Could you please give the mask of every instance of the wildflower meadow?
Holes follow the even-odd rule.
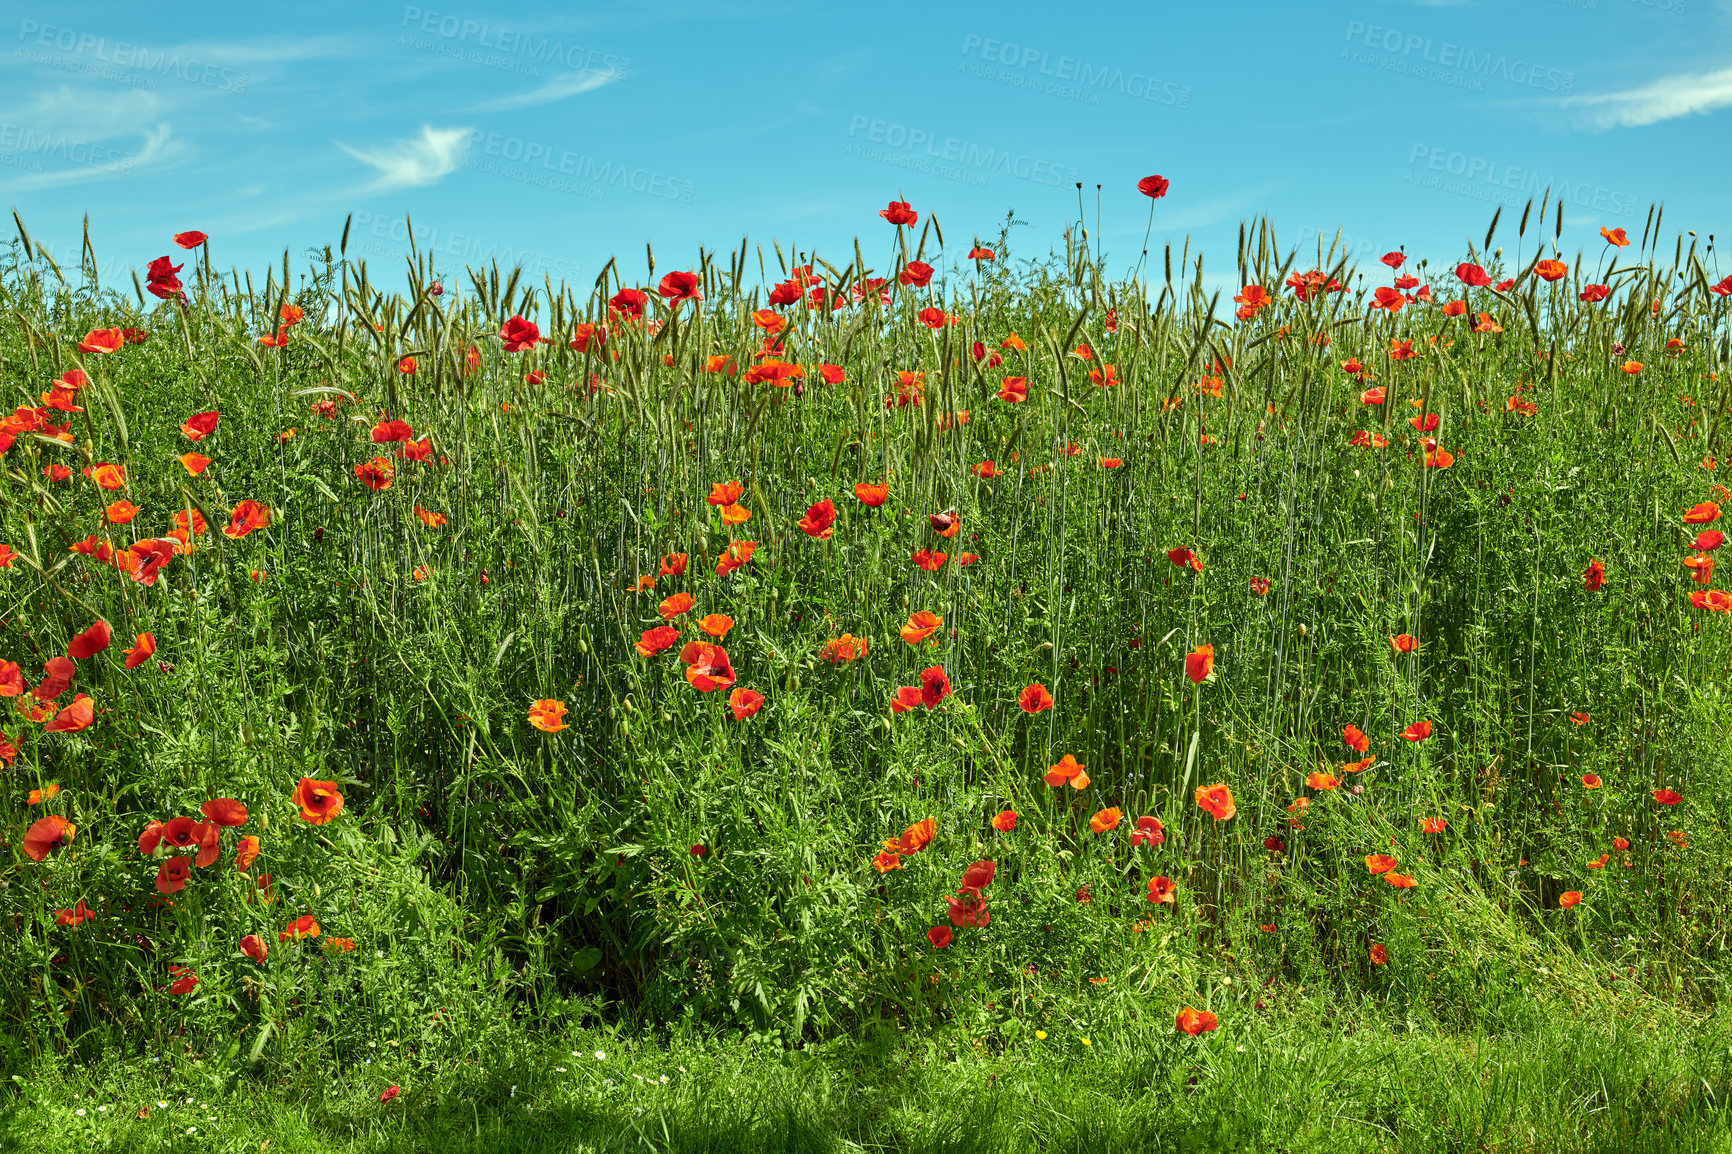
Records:
[[[1366,264],[1325,241],[1291,245],[1259,216],[1225,254],[1158,242],[1136,271],[1114,275],[1080,225],[1035,251],[1005,225],[936,219],[917,202],[862,200],[853,247],[829,253],[770,243],[620,255],[587,284],[487,264],[441,280],[412,240],[405,265],[356,258],[349,231],[258,276],[221,265],[222,235],[182,231],[128,279],[106,278],[87,235],[79,268],[56,262],[20,220],[0,266],[0,356],[11,393],[0,429],[0,921],[0,1131],[21,1148],[572,1149],[1709,1150],[1732,1144],[1732,1035],[1721,1007],[1732,887],[1732,598],[1714,572],[1725,525],[1732,275],[1660,210],[1565,251],[1566,206],[1547,191],[1450,252],[1391,251]],[[1123,195],[1161,209],[1170,183],[1152,175]]]

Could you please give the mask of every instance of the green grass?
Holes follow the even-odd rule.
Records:
[[[1136,1142],[1196,1130],[1216,1146],[1437,1148],[1630,1148],[1712,1132],[1725,1090],[1717,1013],[1730,909],[1728,614],[1692,605],[1693,505],[1732,498],[1720,485],[1730,306],[1693,246],[1666,253],[1657,212],[1636,245],[1581,258],[1563,281],[1537,278],[1547,208],[1466,253],[1408,264],[1436,295],[1390,314],[1365,305],[1391,273],[1281,249],[1267,221],[1246,229],[1236,263],[1275,303],[1236,318],[1184,247],[1148,282],[1112,280],[1075,240],[1045,258],[943,268],[928,288],[897,283],[912,258],[943,264],[937,225],[875,234],[839,261],[741,248],[692,260],[705,299],[676,306],[617,264],[589,291],[481,269],[435,296],[418,254],[399,294],[336,247],[246,281],[189,256],[185,304],[111,292],[18,239],[0,266],[0,358],[18,406],[0,478],[0,661],[18,662],[21,690],[98,619],[114,644],[73,664],[94,724],[64,733],[7,705],[7,863],[0,887],[0,1078],[17,1077],[19,1118],[67,1105],[82,1067],[103,1061],[98,1087],[135,1086],[147,1064],[201,1077],[235,1110],[281,1111],[307,1132],[383,1114],[362,1076],[395,1046],[408,1125],[442,1137],[481,1085],[470,1140],[534,1131],[488,1079],[542,1060],[575,1031],[689,1039],[672,1050],[721,1072],[667,1092],[668,1145],[759,1141],[741,1128],[910,1149],[973,1133],[982,1144]],[[167,849],[140,852],[140,832],[221,796],[250,810],[182,889],[157,886]],[[767,348],[755,312],[798,260],[844,307],[779,307],[798,388],[743,373]],[[685,676],[680,649],[721,613],[736,684],[765,698],[747,718]],[[161,539],[180,517],[210,525],[149,584],[72,546]],[[543,1111],[615,1144],[625,1120],[611,1097],[573,1084]],[[975,861],[995,862],[983,926],[945,904]],[[344,810],[315,825],[291,799],[302,778],[335,784]],[[635,647],[683,591],[678,644],[644,657]],[[873,855],[926,818],[934,838],[881,873]],[[50,813],[77,831],[34,861],[24,834]],[[1173,1033],[1181,1006],[1216,1012],[1222,1029],[1196,1044]],[[115,353],[81,352],[86,332],[121,325],[146,334]],[[509,352],[501,335],[513,315],[534,318],[551,342]],[[900,712],[891,699],[942,670],[950,695]],[[1459,285],[1458,259],[1516,279],[1508,291]],[[1312,266],[1347,289],[1299,297],[1281,285]],[[751,518],[731,527],[707,497],[731,480]],[[1194,798],[1215,782],[1232,789],[1237,814],[1217,821]],[[880,1081],[911,1103],[908,1119],[858,1103]],[[608,302],[641,283],[651,324],[621,319]],[[1085,790],[1042,781],[1065,754],[1088,767]],[[42,393],[75,368],[92,381],[56,411]],[[1049,1059],[1086,1108],[1036,1090]],[[532,704],[562,702],[564,729],[531,727]],[[916,610],[944,618],[924,641],[898,635]],[[852,663],[822,656],[845,633],[870,642]],[[269,507],[268,526],[232,529],[243,500]],[[568,345],[578,322],[611,326],[606,344]],[[101,490],[84,468],[124,465],[124,488]],[[836,512],[828,538],[799,527],[827,499]],[[1207,643],[1214,677],[1193,683],[1185,659]],[[1397,857],[1403,889],[1368,869],[1372,854]],[[193,443],[181,423],[219,411],[217,432]],[[719,573],[732,541],[757,542],[749,563]],[[122,652],[148,631],[156,654],[128,669]],[[1028,714],[1018,695],[1038,683],[1056,705]],[[414,459],[390,440],[393,419],[413,425]],[[99,916],[73,927],[55,917],[82,899]],[[234,863],[240,835],[261,839],[249,872]],[[1131,841],[1142,817],[1162,821],[1159,845]],[[280,936],[304,915],[323,927],[314,941]],[[1004,376],[1026,378],[1027,401],[998,400]],[[124,527],[104,517],[120,496],[141,511]],[[1347,725],[1370,735],[1369,764],[1347,746]],[[854,486],[882,480],[889,499],[868,507]],[[268,347],[286,304],[302,316]]]
[[[1441,1034],[1433,1022],[1391,1020],[1353,1005],[1299,996],[1233,1030],[1191,1041],[1157,1028],[1082,1031],[1054,1021],[1046,1037],[1003,1046],[953,1030],[928,1038],[896,1030],[787,1052],[726,1038],[678,1038],[667,1044],[584,1031],[539,1044],[508,1036],[487,1052],[438,1068],[413,1069],[383,1048],[339,1077],[234,1078],[198,1062],[113,1063],[95,1075],[50,1068],[22,1086],[1,1132],[20,1149],[149,1151],[158,1149],[269,1150],[828,1151],[1216,1151],[1714,1151],[1732,1148],[1732,1053],[1724,1021],[1650,1020],[1626,1013],[1581,1016],[1537,1005],[1518,1029]],[[381,1105],[379,1094],[395,1083],[402,1095]]]

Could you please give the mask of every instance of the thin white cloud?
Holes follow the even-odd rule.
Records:
[[[375,192],[432,185],[456,169],[468,152],[472,129],[459,127],[437,129],[424,124],[419,137],[372,149],[357,149],[337,141],[342,150],[378,171],[379,177],[365,191]]]
[[[1565,106],[1578,109],[1592,128],[1603,130],[1618,127],[1639,127],[1694,114],[1704,114],[1732,105],[1732,67],[1708,73],[1665,77],[1643,86],[1619,92],[1573,96],[1562,101]]]
[[[171,126],[165,121],[146,131],[143,142],[136,152],[122,153],[116,148],[104,148],[64,136],[45,134],[30,141],[30,150],[16,154],[19,160],[32,162],[28,167],[40,169],[50,164],[68,165],[48,171],[37,171],[4,184],[5,191],[44,189],[137,175],[143,171],[165,168],[186,157],[190,151],[182,141],[174,138]]]
[[[473,106],[468,111],[475,113],[486,113],[517,110],[552,103],[595,90],[622,78],[622,72],[604,71],[561,73],[541,86],[530,91],[498,98]]]

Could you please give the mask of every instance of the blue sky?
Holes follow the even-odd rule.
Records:
[[[1156,172],[1173,183],[1155,209],[1152,251],[1190,235],[1214,286],[1233,283],[1237,222],[1267,213],[1283,246],[1341,232],[1366,262],[1392,247],[1451,262],[1482,237],[1493,209],[1551,185],[1566,194],[1564,250],[1598,252],[1603,224],[1640,232],[1650,201],[1665,201],[1667,230],[1716,231],[1732,205],[1732,0],[1447,0],[1218,6],[997,4],[850,6],[802,3],[500,6],[462,0],[376,5],[309,2],[282,8],[205,4],[21,4],[0,28],[0,197],[51,251],[75,264],[85,213],[106,280],[125,282],[187,228],[209,232],[217,265],[262,269],[336,238],[352,212],[351,250],[387,277],[406,248],[405,215],[445,273],[494,257],[587,289],[610,256],[639,281],[649,240],[660,271],[695,266],[698,246],[725,253],[747,235],[775,275],[772,239],[847,265],[856,233],[882,272],[893,231],[876,213],[899,196],[943,224],[950,263],[1014,211],[1013,251],[1043,256],[1077,217],[1080,179],[1091,236],[1118,269],[1136,263],[1150,215],[1135,181]]]

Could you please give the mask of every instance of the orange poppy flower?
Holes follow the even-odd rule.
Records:
[[[290,922],[279,934],[279,942],[295,940],[318,938],[322,931],[320,926],[312,915],[306,914],[299,917]]]
[[[528,710],[528,720],[531,725],[539,730],[549,733],[556,733],[568,727],[562,720],[567,710],[566,704],[556,699],[545,699],[535,701]]]
[[[42,862],[54,848],[72,843],[77,828],[58,815],[49,815],[33,823],[27,830],[22,841],[23,852],[35,862]]]
[[[291,796],[291,800],[300,807],[302,819],[311,824],[324,825],[342,813],[344,800],[334,781],[321,781],[302,776]]]
[[[1344,742],[1351,748],[1362,753],[1367,752],[1369,748],[1369,737],[1355,726],[1347,724],[1343,731]]]
[[[1432,733],[1432,723],[1428,720],[1411,724],[1405,728],[1402,735],[1406,740],[1416,743],[1427,739]]]
[[[1391,360],[1402,360],[1411,359],[1419,355],[1417,351],[1413,349],[1411,340],[1399,340],[1391,339],[1390,343],[1389,356]]]
[[[823,660],[833,665],[847,664],[867,654],[869,648],[867,639],[863,637],[857,639],[846,633],[841,637],[827,641],[821,649],[819,655]]]
[[[1702,502],[1694,506],[1684,514],[1683,521],[1688,524],[1703,524],[1712,523],[1720,517],[1720,506],[1715,502]]]
[[[1037,683],[1025,688],[1019,696],[1018,701],[1020,707],[1024,712],[1032,714],[1053,708],[1054,700],[1044,685]]]
[[[912,613],[900,631],[900,635],[908,644],[917,644],[926,640],[943,625],[943,617],[931,611],[917,611]]]
[[[1417,883],[1412,877],[1400,874],[1392,870],[1382,874],[1385,881],[1392,886],[1398,888],[1414,888]]]
[[[1117,807],[1109,807],[1099,811],[1090,818],[1090,827],[1093,832],[1102,833],[1116,829],[1122,819],[1122,811]]]
[[[1180,1010],[1176,1016],[1175,1023],[1177,1030],[1191,1037],[1195,1037],[1218,1028],[1218,1018],[1213,1012],[1186,1007]]]
[[[941,537],[948,538],[955,537],[960,528],[960,517],[952,511],[947,511],[929,516],[929,522],[934,531]]]
[[[1567,891],[1559,895],[1558,903],[1561,909],[1571,909],[1581,902],[1583,895],[1580,891]]]
[[[1610,244],[1619,247],[1627,246],[1629,242],[1624,228],[1609,229],[1603,226],[1599,231],[1601,236]]]
[[[237,872],[245,873],[256,861],[260,854],[261,845],[259,836],[253,835],[246,835],[241,837],[237,847],[234,862],[234,867]]]
[[[56,783],[51,783],[39,789],[32,789],[27,796],[27,805],[34,806],[54,797],[60,792],[62,787]]]
[[[897,689],[890,702],[891,713],[903,713],[909,711],[922,704],[922,693],[919,687],[902,686]]]
[[[441,527],[448,523],[448,519],[442,514],[428,510],[417,504],[414,508],[414,513],[423,523],[427,528],[436,528]]]
[[[124,330],[117,328],[91,330],[79,344],[79,348],[82,352],[108,354],[119,351],[125,343]]]
[[[1219,821],[1230,820],[1236,813],[1236,805],[1229,789],[1223,782],[1208,787],[1198,786],[1193,794],[1197,805]]]
[[[1568,267],[1566,263],[1560,260],[1548,259],[1538,261],[1534,267],[1534,273],[1549,282],[1559,280],[1568,273]]]
[[[1425,818],[1420,821],[1422,832],[1433,834],[1443,832],[1447,826],[1447,820],[1440,818]]]
[[[1582,573],[1583,589],[1590,592],[1602,590],[1604,584],[1605,572],[1603,563],[1594,558]]]
[[[105,510],[105,519],[112,524],[123,525],[131,523],[142,510],[128,500],[122,499],[108,505]]]
[[[882,851],[872,859],[873,868],[882,874],[894,869],[901,869],[899,853],[888,851]]]
[[[374,457],[370,461],[356,464],[354,468],[355,476],[370,490],[379,492],[390,488],[394,481],[394,464],[389,457]]]
[[[115,464],[105,463],[86,467],[82,472],[100,488],[111,491],[123,488],[125,484],[124,466]]]
[[[1398,867],[1398,860],[1393,856],[1381,853],[1366,855],[1364,859],[1369,872],[1376,874],[1383,874]]]
[[[1681,794],[1674,790],[1667,788],[1653,790],[1652,796],[1657,803],[1666,806],[1675,806],[1681,803],[1682,799]]]
[[[940,569],[948,559],[949,554],[929,549],[921,549],[913,554],[911,558],[912,562],[921,569],[931,572]]]
[[[1214,653],[1212,644],[1203,644],[1194,649],[1185,659],[1185,675],[1195,684],[1200,684],[1210,679],[1214,671]]]
[[[84,900],[80,897],[73,907],[54,911],[57,925],[75,928],[97,916],[95,912],[87,908]]]
[[[1051,787],[1061,787],[1068,783],[1074,788],[1080,790],[1088,786],[1089,779],[1084,766],[1076,761],[1073,755],[1067,753],[1057,764],[1053,765],[1043,779]]]
[[[1620,365],[1620,371],[1630,375],[1639,375],[1643,370],[1643,365],[1641,361],[1629,360]]]
[[[78,693],[72,702],[57,712],[53,718],[45,723],[44,732],[56,733],[61,732],[78,732],[90,726],[94,719],[94,700],[86,694]]]
[[[680,576],[684,574],[688,565],[689,555],[684,553],[674,553],[660,557],[659,570],[661,576]]]
[[[699,620],[698,625],[703,632],[719,639],[724,638],[734,624],[733,618],[723,614],[710,614]]]
[[[1016,810],[1006,810],[1000,812],[991,819],[991,824],[994,829],[1000,832],[1013,832],[1016,826],[1018,814]]]
[[[1390,645],[1395,653],[1412,653],[1418,646],[1416,639],[1406,633],[1390,637]]]
[[[1384,945],[1379,944],[1375,944],[1370,947],[1370,959],[1374,965],[1385,965],[1387,962],[1387,951]]]
[[[265,942],[256,934],[250,934],[243,937],[238,944],[238,948],[249,958],[261,965],[265,963],[268,952]]]
[[[1007,376],[1001,380],[1001,386],[996,398],[1008,403],[1022,403],[1026,401],[1028,387],[1026,378],[1018,376]]]
[[[1310,788],[1321,791],[1328,791],[1335,790],[1339,784],[1339,779],[1331,774],[1319,771],[1315,771],[1307,775],[1306,785]]]
[[[706,498],[706,503],[715,506],[726,506],[736,504],[743,492],[743,488],[738,481],[731,481],[712,483],[710,494]]]
[[[728,547],[718,558],[715,572],[720,576],[726,576],[742,567],[750,561],[757,545],[756,541],[731,541]]]
[[[682,591],[669,596],[658,605],[658,611],[665,620],[671,620],[689,611],[696,601],[690,593]]]
[[[764,696],[752,690],[743,688],[734,688],[728,697],[728,704],[736,719],[743,720],[757,713],[761,708],[765,700]]]
[[[857,499],[867,506],[876,508],[884,504],[888,495],[888,486],[887,481],[875,484],[865,483],[858,483],[853,487]]]
[[[910,855],[920,852],[930,843],[935,835],[935,819],[927,818],[908,827],[899,838],[886,840],[883,844],[886,849],[905,855]]]
[[[836,514],[835,508],[831,499],[827,498],[808,507],[804,517],[797,523],[799,528],[810,537],[827,540],[831,538]]]

